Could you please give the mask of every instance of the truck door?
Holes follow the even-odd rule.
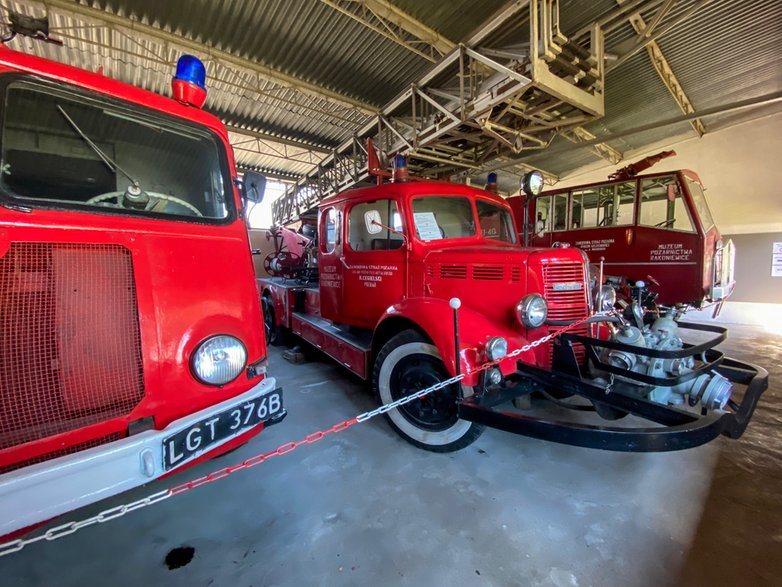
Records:
[[[640,182],[640,208],[634,248],[635,264],[648,266],[639,273],[641,280],[647,272],[661,284],[657,289],[660,293],[659,302],[663,304],[682,303],[699,303],[704,296],[702,238],[698,233],[698,227],[683,195],[683,190],[675,174],[642,178]]]
[[[330,206],[319,210],[319,229],[318,262],[319,274],[320,308],[321,316],[331,320],[338,321],[341,314],[342,271],[343,267],[340,260],[342,244],[339,238],[340,232],[339,222],[340,214],[336,207]]]
[[[407,250],[405,244],[402,221],[397,202],[391,198],[354,203],[346,212],[347,225],[345,229],[346,238],[343,249],[343,278],[342,313],[350,324],[371,328],[389,306],[403,299],[405,292],[406,269],[405,264]],[[371,224],[372,217],[380,224]]]

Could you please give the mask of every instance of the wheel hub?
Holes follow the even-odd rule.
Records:
[[[391,394],[394,400],[406,397],[449,378],[441,363],[430,356],[424,354],[407,356],[396,365],[391,375],[390,387]],[[445,430],[453,425],[457,420],[455,384],[399,407],[399,411],[409,421],[419,427],[435,431]]]

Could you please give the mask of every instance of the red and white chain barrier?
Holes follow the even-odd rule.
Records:
[[[464,378],[465,374],[460,374],[410,395],[334,425],[329,429],[312,433],[301,440],[287,443],[270,452],[254,455],[235,465],[219,469],[206,475],[147,496],[141,499],[104,510],[96,515],[79,521],[72,521],[52,528],[37,536],[25,539],[21,538],[0,544],[0,557],[21,551],[25,546],[42,541],[53,541],[72,534],[86,527],[114,520],[136,510],[153,505],[201,486],[224,478],[239,471],[257,466],[271,458],[289,453],[303,445],[316,443],[331,434],[341,432],[356,424],[361,423],[458,382]],[[586,322],[590,318],[586,318],[555,331],[544,337],[511,352],[501,359],[481,365],[474,371],[479,372],[490,368],[502,361],[513,358],[538,346]]]

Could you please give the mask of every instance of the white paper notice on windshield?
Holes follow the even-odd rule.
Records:
[[[438,240],[443,238],[433,212],[416,212],[414,215],[414,219],[418,235],[420,239],[425,241]]]

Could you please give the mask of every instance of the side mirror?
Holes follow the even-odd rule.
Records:
[[[265,193],[266,181],[266,177],[258,172],[252,171],[246,171],[243,177],[241,191],[243,199],[248,202],[260,203],[263,199]]]
[[[383,229],[383,228],[379,211],[375,210],[369,210],[365,212],[364,217],[366,229],[368,234],[372,235],[380,233]]]

